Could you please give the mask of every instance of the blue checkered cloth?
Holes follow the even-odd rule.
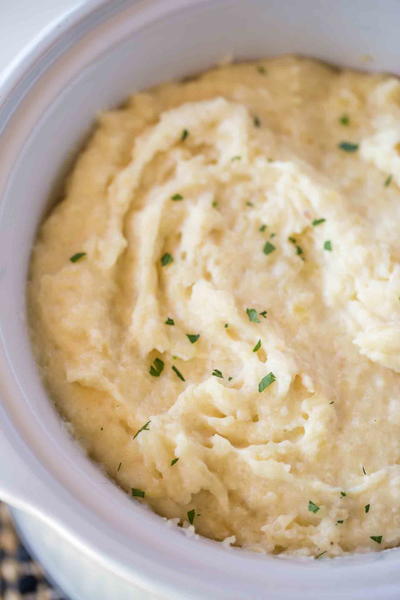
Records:
[[[14,528],[10,514],[5,504],[0,502],[0,600],[68,600],[56,591],[46,579],[43,571],[38,563],[33,560],[19,539]]]

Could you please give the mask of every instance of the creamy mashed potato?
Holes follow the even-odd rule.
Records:
[[[92,137],[78,159],[62,200],[44,221],[34,248],[29,285],[29,301],[34,343],[44,377],[56,404],[90,454],[129,493],[152,506],[160,515],[190,523],[203,535],[261,551],[323,556],[391,547],[400,543],[400,129],[400,82],[394,77],[336,70],[310,60],[284,57],[217,68],[193,80],[165,85],[133,96],[125,107],[102,114]]]

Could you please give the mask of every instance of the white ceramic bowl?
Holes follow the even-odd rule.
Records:
[[[241,60],[288,52],[310,55],[341,65],[393,71],[398,70],[400,5],[398,0],[287,0],[172,0],[134,1],[113,0],[104,2],[90,1],[49,32],[16,64],[0,87],[0,467],[0,496],[15,506],[39,517],[56,529],[58,538],[72,545],[84,578],[89,560],[133,593],[130,597],[151,597],[139,588],[160,597],[243,600],[274,599],[278,600],[347,598],[351,600],[399,599],[400,593],[400,549],[333,560],[290,560],[227,549],[207,539],[190,539],[120,491],[86,457],[71,438],[53,408],[40,381],[26,333],[25,286],[29,256],[36,230],[52,196],[71,163],[71,157],[85,138],[97,110],[117,104],[131,92],[159,82],[205,70],[227,54]],[[120,587],[110,588],[107,593],[99,589],[97,598],[126,598]],[[363,63],[366,53],[373,58],[368,65]]]

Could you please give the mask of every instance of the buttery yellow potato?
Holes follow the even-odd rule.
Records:
[[[180,518],[186,527],[218,541],[230,537],[237,545],[264,552],[335,556],[346,552],[378,550],[400,544],[400,82],[395,77],[336,70],[312,60],[281,56],[259,62],[219,67],[195,79],[165,85],[133,96],[125,107],[100,114],[95,132],[76,162],[62,199],[42,225],[33,252],[28,291],[32,339],[41,371],[56,405],[86,449],[124,489],[167,518]]]

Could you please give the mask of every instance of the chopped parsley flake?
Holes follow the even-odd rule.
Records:
[[[214,200],[212,203],[212,207],[215,208],[219,207],[218,206],[218,202]]]
[[[117,472],[119,472],[122,465],[122,462],[120,462],[117,469]]]
[[[347,495],[347,493],[343,491],[340,492],[341,497],[346,497]]]
[[[261,347],[262,341],[261,343],[261,339],[260,338],[255,346],[254,345],[253,352],[257,352]]]
[[[264,66],[262,65],[257,65],[257,69],[258,73],[265,75],[266,74],[266,70]]]
[[[266,230],[267,226],[268,225],[263,224],[259,227],[259,231],[262,232],[264,232]]]
[[[383,536],[379,535],[381,536],[370,536],[370,539],[375,542],[379,544],[381,544],[383,537]]]
[[[291,236],[290,235],[288,239],[294,246],[295,244],[296,251],[296,255],[301,255],[303,254],[303,250],[302,249],[297,243],[295,238]]]
[[[349,125],[350,121],[349,117],[345,114],[341,116],[339,120],[341,124],[345,126]]]
[[[332,242],[330,240],[326,240],[328,241],[325,241],[323,246],[324,250],[328,251],[332,251]]]
[[[253,119],[254,126],[258,128],[261,126],[261,122],[258,116],[254,116]]]
[[[338,146],[339,148],[344,151],[350,153],[352,153],[358,150],[359,146],[358,144],[346,141],[343,141],[338,144]]]
[[[175,325],[175,323],[173,319],[168,317],[165,322],[166,325],[171,325],[171,326]]]
[[[264,246],[263,248],[263,252],[265,255],[269,255],[270,254],[274,251],[276,250],[276,248],[271,242],[267,241]]]
[[[131,495],[134,497],[139,497],[144,498],[145,496],[145,492],[142,490],[135,488],[131,488]]]
[[[149,424],[151,423],[150,419],[149,421],[144,424],[146,425],[144,425],[137,431],[133,437],[134,440],[142,431],[148,431],[149,429]]]
[[[312,222],[312,226],[314,226],[314,227],[319,225],[325,222],[327,220],[324,218],[320,218],[318,219],[314,219]]]
[[[71,256],[69,260],[73,263],[77,262],[78,261],[87,255],[87,253],[85,252],[79,252]]]
[[[228,322],[227,324],[226,322],[224,325],[224,328],[228,328],[229,326]]]
[[[344,522],[344,520],[337,520],[336,523],[339,524],[343,524]]]
[[[247,307],[246,312],[250,321],[253,322],[258,323],[260,322],[257,311],[253,308],[248,308]]]
[[[167,253],[165,253],[161,258],[161,265],[163,266],[167,266],[167,265],[172,263],[173,262],[173,258],[171,254]]]
[[[319,559],[324,555],[325,555],[327,551],[324,551],[315,556],[316,561],[317,560]]]
[[[181,194],[177,193],[171,196],[171,200],[175,201],[179,201],[183,200],[183,196]]]
[[[177,458],[172,459],[170,463],[170,466],[173,466],[178,462],[179,458],[180,457],[175,457]]]
[[[362,466],[362,471],[364,475],[367,475],[367,473],[364,466]]]
[[[199,338],[201,334],[186,334],[186,336],[193,345]]]
[[[241,160],[242,157],[240,155],[236,155],[231,158],[231,162],[233,161],[237,161]]]
[[[255,205],[250,201],[246,201],[246,205],[250,207],[252,207]]]
[[[265,309],[263,312],[262,310],[259,314],[264,318],[268,317],[267,316],[267,312]]]
[[[364,506],[364,509],[365,513],[368,513],[370,509],[370,504],[368,504]]]
[[[386,179],[384,183],[384,186],[387,187],[389,186],[392,180],[392,175],[389,175]]]
[[[180,379],[185,382],[186,381],[182,374],[181,373],[177,368],[175,365],[173,367],[172,365],[172,370],[175,372],[179,379]]]
[[[230,376],[228,377],[228,381],[230,381],[234,378],[231,376]]]
[[[188,521],[192,526],[196,515],[195,509],[193,509],[187,512]]]
[[[258,385],[258,390],[260,393],[262,392],[276,380],[276,379],[275,375],[271,372],[262,378]]]
[[[157,358],[156,358],[153,363],[154,364],[150,366],[149,372],[152,376],[157,377],[159,377],[162,372],[164,368],[164,363],[161,359]]]
[[[217,369],[214,369],[212,373],[212,375],[219,378],[223,378],[223,375],[221,371]]]
[[[186,129],[183,129],[181,136],[181,141],[183,141],[188,137],[189,133],[190,132]]]
[[[308,511],[312,512],[313,513],[317,513],[320,509],[320,507],[313,502],[314,501],[309,500],[308,507]]]

